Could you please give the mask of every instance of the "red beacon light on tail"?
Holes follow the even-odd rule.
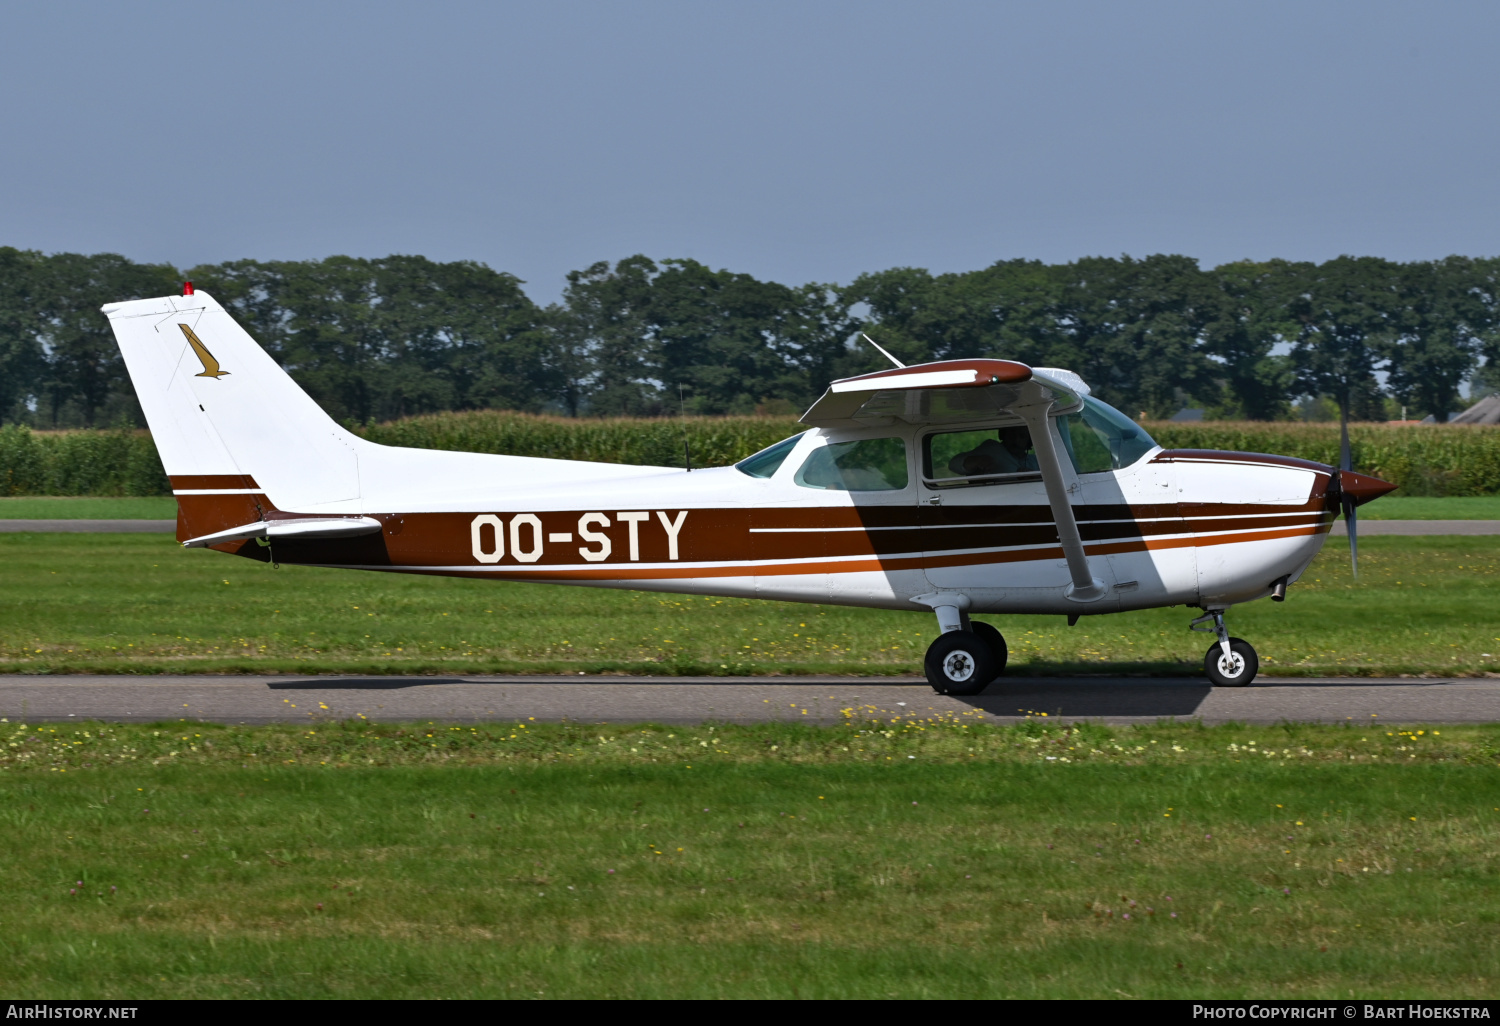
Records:
[[[182,294],[185,296],[192,296],[194,293],[194,287],[192,281],[185,281],[183,284],[183,289]]]

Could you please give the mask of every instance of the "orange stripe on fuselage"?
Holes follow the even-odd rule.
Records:
[[[531,581],[564,580],[572,581],[673,580],[700,578],[757,577],[921,570],[938,567],[975,566],[1065,558],[1060,545],[1042,548],[955,554],[768,564],[692,566],[633,567],[618,565],[550,570],[501,567],[494,570],[469,570],[430,567],[362,566],[357,568],[432,575],[511,579]],[[1139,551],[1210,546],[1324,534],[1331,528],[1331,520],[1317,525],[1216,535],[1139,539],[1117,542],[1086,545],[1088,555],[1105,555]],[[320,564],[339,567],[347,564]]]

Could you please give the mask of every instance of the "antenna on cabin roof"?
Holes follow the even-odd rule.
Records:
[[[903,369],[907,366],[873,340],[868,334],[861,332],[861,336],[890,361],[897,369]]]

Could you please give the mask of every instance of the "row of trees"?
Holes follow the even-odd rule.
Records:
[[[135,417],[131,391],[100,304],[176,291],[185,277],[220,300],[332,415],[359,423],[439,410],[500,408],[582,415],[787,412],[809,405],[832,378],[877,369],[885,362],[857,338],[865,330],[906,362],[990,355],[1075,370],[1106,400],[1129,412],[1167,417],[1186,404],[1207,406],[1217,415],[1269,420],[1287,417],[1298,397],[1327,397],[1353,419],[1385,419],[1386,396],[1440,420],[1463,405],[1461,386],[1500,364],[1500,259],[1455,258],[1401,264],[1377,258],[1342,257],[1325,263],[1242,262],[1205,270],[1187,256],[1092,258],[1056,265],[1016,259],[973,272],[938,275],[910,267],[864,274],[847,285],[787,286],[685,260],[654,261],[640,255],[570,273],[562,302],[543,307],[529,300],[516,277],[470,261],[439,263],[417,256],[307,261],[237,261],[182,270],[111,255],[44,254],[0,247],[0,419],[53,427]]]
[[[1106,399],[1127,410],[1169,415],[1188,399],[1214,409],[1220,415],[1259,419],[1284,418],[1298,397],[1328,397],[1355,419],[1384,419],[1383,394],[1441,420],[1461,406],[1460,388],[1500,347],[1500,260],[1460,258],[1402,264],[1376,258],[1341,257],[1322,264],[1276,261],[1235,263],[1204,271],[1190,257],[1154,256],[1142,260],[1093,258],[1062,265],[1010,260],[978,272],[937,276],[909,268],[863,275],[843,294],[865,300],[879,328],[909,355],[952,356],[983,353],[1076,370]]]

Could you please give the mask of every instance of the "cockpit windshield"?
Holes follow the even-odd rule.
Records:
[[[752,477],[769,478],[773,476],[802,437],[805,432],[780,441],[748,457],[734,465],[736,469]]]
[[[1063,440],[1077,474],[1104,472],[1125,468],[1136,462],[1157,446],[1154,440],[1138,425],[1116,409],[1089,395],[1084,398],[1080,412],[1057,418]]]

